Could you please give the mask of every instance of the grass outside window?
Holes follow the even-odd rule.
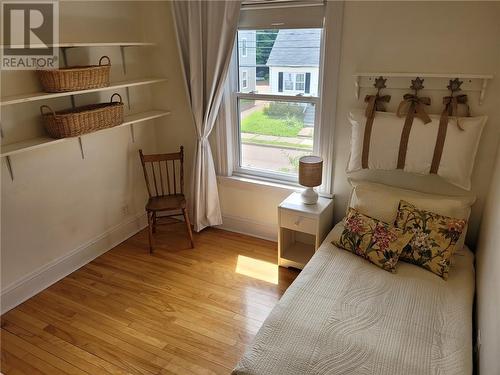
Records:
[[[285,137],[296,137],[300,131],[304,126],[304,122],[293,116],[289,116],[285,118],[277,118],[266,115],[263,110],[256,111],[243,118],[241,122],[241,133],[247,133],[276,136]]]

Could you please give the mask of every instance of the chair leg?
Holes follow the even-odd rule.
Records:
[[[148,224],[148,229],[149,245],[149,249],[151,255],[153,252],[153,222],[154,212],[147,212]]]
[[[188,214],[186,208],[182,209],[188,233],[190,240],[191,248],[194,248],[194,243],[193,236],[192,232],[191,225]]]
[[[153,224],[152,233],[156,233],[157,218],[156,213],[157,212],[154,212],[152,213],[153,217]]]

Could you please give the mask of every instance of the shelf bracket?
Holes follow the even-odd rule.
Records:
[[[354,82],[355,92],[355,98],[358,99],[359,99],[360,91],[360,76],[356,74]]]
[[[120,46],[120,50],[122,63],[123,74],[126,75],[127,73],[126,67],[125,50],[125,46]]]
[[[12,165],[10,156],[6,156],[6,159],[5,157],[7,167],[11,180],[14,181],[14,177]]]
[[[130,128],[132,143],[135,143],[135,139],[134,124],[132,124],[134,123],[130,124]]]
[[[63,68],[68,66],[67,60],[68,62],[67,55],[67,48],[69,47],[61,47],[62,57]]]
[[[84,150],[81,137],[78,137],[78,139],[81,155],[82,159],[85,159]]]
[[[483,78],[482,85],[479,98],[479,105],[482,105],[484,100],[486,90],[488,83],[488,79],[484,79]]]
[[[127,104],[129,111],[131,108],[130,95],[130,91],[129,87],[126,87],[126,94],[127,100]]]

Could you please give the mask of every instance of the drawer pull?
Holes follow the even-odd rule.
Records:
[[[293,223],[297,226],[298,226],[302,220],[301,216],[300,218],[299,216],[296,221]]]

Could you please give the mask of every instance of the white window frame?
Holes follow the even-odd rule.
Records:
[[[295,72],[283,71],[283,92],[292,92],[305,93],[305,88],[306,72]],[[286,80],[287,84],[289,81],[291,84],[291,88],[287,88],[285,82],[285,75],[289,75],[290,76],[290,80]],[[297,78],[298,76],[302,76],[303,77],[303,81],[302,82],[298,82]],[[304,85],[302,89],[298,89],[297,86],[298,83],[300,84]]]
[[[296,72],[294,78],[294,85],[295,91],[305,93],[306,75],[306,73],[298,72]],[[303,78],[303,79],[300,83],[297,79],[298,76],[302,76]],[[297,84],[302,84],[303,86],[303,88],[302,89],[298,89],[297,86]]]
[[[241,38],[241,56],[243,57],[247,57],[247,38]]]
[[[295,85],[294,78],[294,74],[290,72],[283,72],[283,92],[288,91],[288,92],[292,92],[296,90],[294,90]],[[289,83],[291,88],[289,88],[287,87],[287,83]],[[289,77],[289,79],[285,79],[285,76]]]
[[[336,143],[335,136],[335,131],[337,123],[337,100],[340,83],[340,60],[342,44],[342,31],[344,7],[344,1],[329,1],[325,3],[323,28],[321,74],[319,74],[318,95],[321,99],[316,106],[316,121],[319,121],[319,128],[314,131],[314,154],[322,157],[324,162],[323,175],[323,183],[318,189],[321,194],[332,195],[335,176],[341,173],[338,168],[334,168],[334,159]],[[214,152],[217,175],[231,179],[249,187],[258,185],[277,186],[283,187],[288,186],[295,188],[299,186],[297,182],[288,182],[271,178],[267,179],[254,174],[246,175],[239,172],[235,166],[239,163],[237,147],[238,137],[236,133],[238,120],[236,93],[238,89],[239,74],[238,69],[238,58],[239,52],[237,40],[235,40],[229,72],[224,91],[223,101],[214,132],[215,147]],[[275,15],[269,13],[266,6],[257,16],[247,17],[242,23],[240,16],[241,30],[249,29],[253,30],[267,28],[271,22],[277,22]],[[302,22],[296,25],[292,22],[287,24],[288,28],[299,27],[315,27],[312,23],[304,22],[303,18],[297,17]],[[283,14],[283,22],[288,21],[285,14],[289,9],[285,7],[279,14]],[[308,8],[307,14],[312,14],[315,8]],[[302,99],[309,97],[305,95]]]
[[[255,168],[246,168],[241,165],[242,155],[241,149],[240,112],[239,99],[259,100],[308,103],[315,105],[315,117],[313,147],[312,153],[318,155],[319,153],[319,139],[317,135],[320,122],[319,110],[321,103],[322,76],[325,46],[324,43],[324,28],[321,35],[320,50],[318,88],[318,96],[286,95],[272,94],[242,93],[239,86],[233,94],[232,107],[232,121],[234,128],[232,132],[233,136],[233,175],[236,175],[253,178],[257,178],[274,182],[283,182],[298,185],[298,177],[290,174],[276,171],[272,171]],[[238,53],[233,69],[239,70],[239,55]],[[294,72],[292,75],[293,88],[295,88]],[[299,72],[304,75],[304,88],[303,92],[305,92],[305,73]],[[283,89],[285,92],[285,86],[283,81]],[[236,47],[238,41],[235,42]],[[284,71],[283,74],[288,74]]]
[[[242,83],[241,88],[243,89],[247,89],[248,87],[248,70],[242,70],[241,85]]]

